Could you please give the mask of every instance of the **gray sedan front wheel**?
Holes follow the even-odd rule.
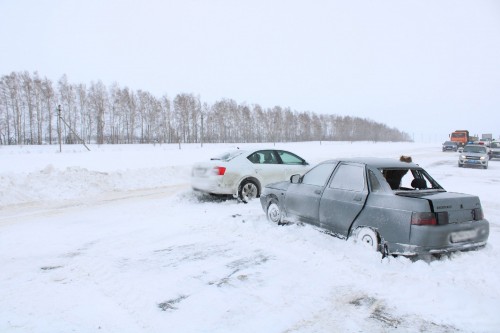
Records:
[[[267,217],[269,221],[274,223],[281,224],[282,219],[282,215],[281,210],[277,201],[276,200],[272,200],[267,209]]]

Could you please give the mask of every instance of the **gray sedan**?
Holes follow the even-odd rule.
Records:
[[[422,168],[416,164],[389,159],[369,158],[350,158],[326,161],[316,166],[303,175],[293,175],[290,180],[267,185],[262,192],[260,199],[262,207],[270,221],[280,224],[292,222],[301,222],[314,225],[344,239],[353,239],[385,254],[414,256],[413,255],[446,253],[453,251],[474,249],[485,245],[489,235],[489,222],[484,218],[480,200],[477,196],[459,193],[447,192]]]

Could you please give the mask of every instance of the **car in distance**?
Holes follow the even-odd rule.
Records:
[[[459,167],[467,166],[480,167],[484,169],[488,169],[488,162],[490,158],[489,152],[489,148],[484,145],[473,144],[469,144],[465,146],[459,156],[458,163]]]
[[[490,145],[490,159],[496,158],[500,158],[500,141],[492,141]]]
[[[191,185],[194,190],[210,194],[219,195],[231,195],[245,202],[260,196],[261,191],[264,186],[270,183],[288,179],[294,174],[302,174],[309,169],[309,164],[301,157],[288,151],[275,149],[267,149],[247,150],[238,149],[226,152],[205,162],[196,163],[192,168],[191,177]]]
[[[449,141],[445,141],[442,145],[442,150],[443,152],[448,151],[452,151],[457,152],[458,150],[458,146],[456,142]]]
[[[363,243],[385,255],[402,255],[409,256],[430,255],[479,248],[486,244],[489,234],[489,223],[484,217],[479,197],[467,194],[447,192],[422,168],[415,163],[381,158],[346,158],[322,162],[303,175],[293,175],[290,180],[267,185],[263,190],[260,199],[261,205],[269,221],[280,224],[293,223],[305,223],[313,225],[343,239],[351,239]]]

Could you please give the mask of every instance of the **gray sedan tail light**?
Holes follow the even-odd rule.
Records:
[[[414,225],[437,225],[437,221],[436,214],[429,212],[413,212],[412,215],[411,220],[411,224]]]

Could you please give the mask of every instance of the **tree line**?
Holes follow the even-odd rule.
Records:
[[[165,94],[159,98],[144,90],[133,91],[116,83],[106,87],[100,80],[89,85],[69,83],[65,74],[55,83],[39,74],[25,71],[2,76],[0,80],[0,145],[53,144],[58,143],[59,132],[64,143],[78,143],[79,138],[87,143],[108,144],[156,143],[226,143],[322,141],[411,141],[408,134],[374,121],[357,117],[319,114],[292,110],[288,107],[275,106],[271,108],[265,108],[257,104],[239,104],[231,99],[222,99],[210,105],[192,93],[179,93],[172,99]],[[62,126],[59,121],[59,115],[64,121]]]

